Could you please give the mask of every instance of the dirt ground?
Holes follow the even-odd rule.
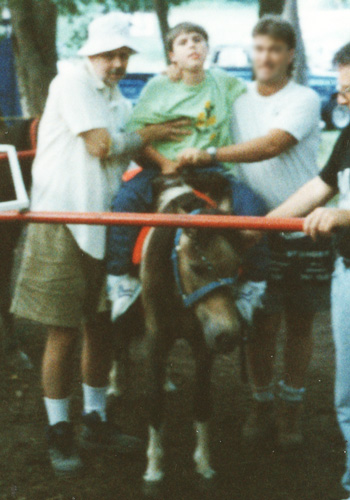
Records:
[[[337,491],[344,464],[344,447],[336,422],[332,404],[334,356],[330,327],[329,311],[318,313],[315,325],[315,351],[308,378],[306,403],[304,416],[305,446],[300,450],[282,454],[273,444],[264,447],[248,448],[240,441],[240,431],[249,407],[249,388],[239,381],[238,353],[217,358],[213,374],[214,412],[211,425],[213,466],[218,473],[216,483],[208,490],[196,478],[192,461],[194,438],[192,426],[191,382],[193,377],[193,362],[187,345],[179,342],[169,359],[172,377],[178,388],[176,392],[168,395],[165,437],[167,478],[162,491],[158,495],[159,500],[195,500],[199,499],[242,500],[327,500]],[[55,479],[48,464],[45,446],[45,428],[46,420],[41,397],[39,364],[45,334],[35,325],[20,324],[26,349],[36,363],[33,371],[22,373],[6,368],[0,368],[0,499],[37,500],[95,500],[103,499],[140,500],[145,498],[141,480],[145,467],[145,457],[134,459],[116,457],[87,457],[87,467],[83,477],[72,480]],[[113,417],[125,431],[147,438],[144,346],[140,344],[133,348],[133,377],[129,393],[111,408]],[[81,393],[78,370],[73,399],[73,421],[79,426],[81,407]],[[281,369],[282,331],[277,366]]]

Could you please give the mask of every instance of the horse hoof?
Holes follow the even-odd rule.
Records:
[[[218,478],[216,473],[213,469],[209,469],[205,474],[196,473],[196,478],[197,488],[202,492],[209,492],[213,491],[216,487]]]
[[[157,499],[163,498],[164,489],[163,486],[163,480],[151,481],[144,478],[142,491],[144,495],[148,498]]]
[[[164,384],[164,391],[168,393],[169,393],[177,391],[177,387],[169,378]]]
[[[124,391],[121,391],[120,389],[109,386],[106,393],[108,397],[119,398],[122,396]]]
[[[27,370],[33,370],[34,366],[30,359],[23,351],[17,350],[12,353],[8,355],[7,364],[11,367],[18,370],[22,371]]]

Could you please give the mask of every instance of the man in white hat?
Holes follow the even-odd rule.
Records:
[[[11,311],[18,316],[40,322],[48,327],[48,337],[43,360],[42,379],[45,404],[49,421],[48,444],[51,463],[55,472],[60,475],[73,474],[81,469],[82,463],[74,441],[74,436],[68,413],[72,376],[72,361],[79,330],[83,329],[82,372],[84,403],[84,425],[79,444],[86,449],[127,453],[140,450],[141,440],[123,434],[106,419],[106,390],[109,367],[110,340],[107,308],[100,294],[103,288],[105,272],[103,262],[105,251],[106,230],[104,226],[79,225],[31,224],[28,228],[24,254]],[[95,212],[108,211],[114,194],[133,154],[152,141],[181,138],[183,121],[146,127],[136,133],[125,133],[124,128],[131,111],[131,105],[120,93],[117,84],[125,74],[130,55],[136,52],[128,33],[129,22],[127,14],[111,13],[93,20],[89,27],[88,39],[78,53],[85,58],[78,65],[61,73],[53,80],[39,130],[37,154],[33,166],[32,210]]]

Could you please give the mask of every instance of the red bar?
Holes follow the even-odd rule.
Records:
[[[126,225],[149,226],[194,227],[207,227],[224,228],[249,229],[273,231],[303,231],[303,225],[304,219],[300,218],[274,218],[226,215],[157,214],[143,213],[145,214],[131,213],[102,213],[58,212],[32,212],[20,213],[17,211],[0,212],[0,222],[10,222],[14,221],[42,223],[84,224],[95,225]]]
[[[36,152],[36,150],[27,150],[25,151],[21,151],[17,152],[17,156],[19,160],[24,159],[34,159]],[[5,153],[1,153],[0,156],[0,161],[8,158],[8,155]]]

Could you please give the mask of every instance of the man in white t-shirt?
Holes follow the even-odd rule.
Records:
[[[276,17],[263,17],[253,29],[253,61],[256,80],[248,85],[248,91],[235,101],[233,109],[232,130],[234,144],[214,151],[186,150],[180,156],[186,162],[191,161],[205,163],[211,161],[214,153],[218,161],[239,163],[234,170],[236,176],[260,196],[271,210],[284,201],[301,186],[318,173],[317,154],[320,136],[320,101],[316,93],[308,88],[297,84],[291,80],[295,46],[295,32],[290,24]],[[299,261],[295,264],[293,255],[303,252],[308,243],[303,234],[294,234],[288,239],[279,234],[271,243],[273,270],[280,281],[270,281],[265,299],[265,309],[256,319],[256,338],[249,344],[248,353],[253,383],[254,408],[243,429],[244,436],[252,439],[269,437],[277,422],[278,443],[282,446],[296,445],[303,442],[299,418],[303,400],[305,377],[312,350],[312,327],[316,304],[317,290],[309,282],[305,283],[301,277],[308,274]],[[277,387],[278,405],[278,419],[273,419],[275,394],[273,381],[276,335],[281,324],[283,310],[286,322],[286,340],[284,352],[284,374]],[[322,266],[329,252],[318,249]],[[276,255],[280,261],[274,263]]]
[[[81,469],[82,463],[74,443],[74,437],[68,414],[73,365],[72,360],[79,331],[83,326],[82,372],[84,401],[84,425],[79,444],[86,449],[126,453],[140,450],[141,440],[123,434],[106,419],[106,390],[111,349],[107,307],[103,302],[104,264],[106,230],[104,226],[78,225],[32,224],[28,228],[23,258],[11,311],[18,316],[40,322],[48,327],[48,336],[43,361],[42,378],[45,404],[49,422],[47,437],[51,464],[58,475],[73,474]],[[135,51],[128,32],[129,16],[119,13],[111,13],[97,18],[90,24],[88,39],[78,53],[85,58],[72,68],[62,72],[53,80],[39,129],[38,147],[33,169],[32,210],[100,212],[109,210],[112,198],[119,186],[121,175],[129,165],[131,156],[152,141],[178,137],[183,133],[180,122],[146,127],[135,133],[126,133],[124,128],[131,112],[131,105],[120,93],[117,84],[125,74],[129,58]]]

